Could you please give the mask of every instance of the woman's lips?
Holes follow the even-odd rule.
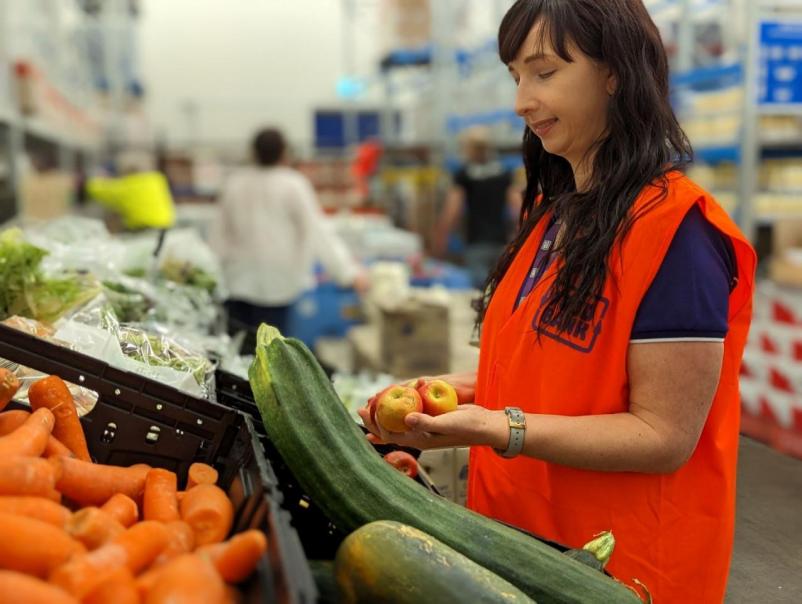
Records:
[[[552,119],[539,121],[539,122],[532,124],[531,128],[536,135],[542,138],[548,134],[559,119],[553,117]]]

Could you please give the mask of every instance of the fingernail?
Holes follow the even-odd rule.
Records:
[[[414,414],[411,414],[406,416],[405,421],[406,425],[410,427],[414,427],[418,424],[420,420],[419,416]]]

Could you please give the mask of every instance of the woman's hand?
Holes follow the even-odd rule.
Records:
[[[371,420],[368,406],[357,410],[369,432],[368,439],[375,444],[391,443],[423,450],[436,448],[486,445],[502,449],[506,448],[509,437],[509,424],[503,411],[492,411],[480,406],[469,404],[461,404],[457,410],[434,417],[420,413],[409,414],[404,421],[411,430],[405,433],[387,432]]]
[[[413,385],[416,389],[434,380],[441,380],[446,382],[453,386],[457,392],[458,402],[460,405],[475,402],[476,376],[476,372],[467,372],[463,373],[455,373],[429,377],[429,376],[418,378]]]

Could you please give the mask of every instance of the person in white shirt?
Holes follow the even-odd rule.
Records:
[[[286,142],[281,132],[275,129],[264,129],[255,136],[251,147],[256,165],[240,169],[232,174],[225,186],[219,201],[220,217],[218,221],[215,246],[221,258],[230,296],[226,303],[229,316],[229,330],[235,332],[245,329],[250,334],[242,350],[248,350],[250,340],[259,324],[265,322],[286,332],[290,307],[301,295],[315,284],[314,270],[316,261],[320,262],[328,275],[341,286],[352,286],[362,292],[367,286],[365,272],[327,221],[319,205],[312,185],[304,175],[285,164]]]

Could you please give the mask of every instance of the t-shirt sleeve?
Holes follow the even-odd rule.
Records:
[[[463,189],[467,190],[469,186],[469,178],[467,172],[465,168],[461,168],[453,175],[453,184]]]
[[[631,334],[631,343],[662,341],[722,341],[728,332],[729,295],[737,279],[734,250],[729,239],[706,220],[698,206],[694,206],[686,215],[675,234],[660,268],[638,309]]]

